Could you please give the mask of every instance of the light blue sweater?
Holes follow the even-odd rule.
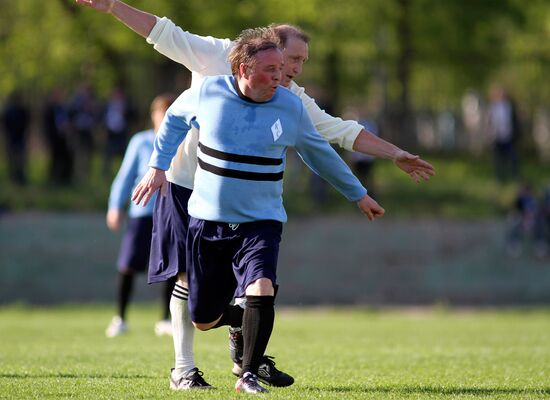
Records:
[[[279,87],[271,100],[263,103],[255,103],[241,97],[235,88],[235,79],[230,76],[207,77],[203,83],[184,92],[168,110],[154,142],[154,149],[149,165],[166,171],[177,149],[192,125],[200,129],[198,156],[198,167],[195,174],[195,186],[188,205],[189,214],[195,218],[232,223],[241,223],[267,219],[285,222],[287,218],[282,199],[283,187],[283,174],[287,147],[294,147],[308,167],[330,183],[350,201],[358,201],[367,193],[365,189],[329,144],[317,133],[299,98],[283,87]]]
[[[112,184],[108,204],[109,208],[122,209],[126,207],[130,200],[131,193],[137,184],[148,170],[148,164],[153,148],[153,144],[155,137],[154,131],[150,129],[135,134],[130,141],[127,148],[120,168]],[[129,217],[135,218],[152,215],[155,202],[154,196],[145,207],[131,202],[128,213]]]

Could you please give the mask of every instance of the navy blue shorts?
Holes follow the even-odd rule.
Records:
[[[277,262],[282,231],[282,223],[278,221],[267,220],[244,223],[235,227],[225,223],[202,220],[190,217],[187,245],[187,255],[189,294],[189,307],[191,318],[196,323],[207,323],[212,322],[221,316],[225,308],[229,304],[233,297],[243,297],[248,285],[261,278],[268,278],[276,286],[276,274]]]
[[[166,196],[157,195],[153,216],[153,226],[148,274],[148,283],[154,283],[166,281],[180,273],[186,272],[186,250],[185,245],[188,228],[189,218],[187,211],[189,197],[191,196],[192,190],[169,182]]]
[[[122,240],[117,263],[118,270],[121,272],[142,272],[146,270],[149,262],[150,249],[152,232],[153,219],[150,215],[145,217],[131,218],[128,219],[127,228]]]

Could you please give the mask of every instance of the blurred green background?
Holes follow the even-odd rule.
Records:
[[[374,126],[382,137],[432,162],[438,174],[428,182],[417,185],[388,161],[376,160],[367,184],[387,212],[384,222],[359,221],[359,212],[336,192],[317,181],[291,153],[285,181],[285,202],[292,223],[305,228],[299,232],[289,224],[284,260],[299,267],[311,256],[312,264],[325,273],[335,266],[331,253],[354,254],[345,259],[352,271],[378,271],[367,278],[378,282],[380,291],[398,292],[395,282],[414,282],[405,272],[413,263],[420,276],[433,281],[426,295],[398,298],[405,303],[451,302],[474,303],[477,297],[480,303],[547,303],[550,290],[548,242],[544,226],[535,243],[530,232],[524,232],[511,249],[509,239],[518,217],[515,207],[518,192],[525,182],[531,183],[534,197],[540,204],[550,179],[550,86],[546,83],[550,70],[550,2],[543,0],[366,0],[261,0],[155,0],[134,0],[128,4],[160,16],[167,16],[184,29],[197,34],[233,38],[244,28],[284,21],[299,25],[311,35],[310,58],[297,82],[327,111]],[[83,85],[91,87],[99,111],[115,87],[123,87],[134,108],[131,131],[136,132],[149,126],[148,106],[155,95],[168,91],[178,93],[189,87],[190,72],[154,51],[144,40],[110,16],[77,5],[71,0],[3,0],[0,22],[0,106],[4,107],[12,93],[18,92],[30,110],[31,122],[27,143],[26,184],[10,181],[7,155],[0,157],[0,260],[2,293],[12,293],[0,302],[45,300],[52,293],[37,298],[6,289],[31,280],[41,271],[61,265],[93,271],[98,264],[97,287],[101,287],[113,272],[119,236],[110,234],[103,224],[110,184],[121,162],[119,155],[105,165],[106,128],[98,121],[93,130],[90,170],[81,173],[76,159],[74,173],[64,182],[53,181],[50,174],[51,159],[43,122],[48,96],[57,90],[68,103]],[[500,182],[495,176],[492,145],[486,128],[490,86],[498,83],[507,89],[516,104],[521,128],[518,144],[520,174]],[[354,241],[357,226],[349,223],[350,218],[372,230],[377,255],[361,253],[372,241]],[[344,242],[356,245],[355,252],[328,245],[315,221],[328,230],[342,233]],[[335,298],[341,303],[391,303],[392,296]],[[292,244],[300,245],[306,236],[313,239],[302,256],[292,259]],[[63,300],[92,300],[94,291],[86,296],[76,289]],[[498,289],[496,282],[516,288],[502,297],[492,296]],[[477,237],[481,256],[472,260],[470,237]],[[466,295],[479,277],[478,292],[488,291],[487,297]],[[104,245],[96,249],[87,238],[90,231]],[[320,275],[318,288],[335,278],[329,273]],[[409,250],[434,242],[438,250]],[[442,226],[457,230],[454,236],[441,235]],[[65,229],[60,235],[48,234],[55,226]],[[418,286],[407,287],[404,292],[418,290],[424,279],[418,279]],[[1,134],[0,150],[7,150],[5,135]],[[424,224],[441,228],[416,232]],[[27,240],[34,232],[43,232],[37,241]],[[352,165],[353,157],[347,152],[340,153]],[[69,271],[60,282],[76,279]],[[69,251],[65,249],[69,238],[76,241]],[[37,252],[38,242],[51,252]],[[484,279],[473,273],[484,267]],[[289,288],[300,280],[289,276]],[[99,299],[108,299],[109,293],[96,294]],[[287,292],[289,303],[299,302]]]
[[[387,163],[377,162],[374,178],[378,196],[392,214],[497,215],[512,204],[517,185],[496,185],[493,179],[492,152],[485,124],[489,87],[497,82],[513,95],[521,122],[520,151],[521,177],[533,183],[539,191],[547,183],[548,171],[545,162],[550,155],[550,87],[545,83],[548,73],[550,4],[543,0],[522,1],[516,0],[419,0],[273,1],[238,0],[134,1],[128,3],[157,15],[169,17],[186,30],[203,35],[233,38],[243,28],[277,22],[296,23],[311,35],[310,57],[298,81],[328,112],[375,124],[382,137],[413,152],[417,152],[435,164],[439,178],[417,191]],[[153,96],[165,91],[180,92],[189,85],[190,75],[185,68],[155,52],[144,40],[110,16],[76,5],[72,0],[58,0],[46,2],[3,0],[0,21],[0,104],[5,104],[11,92],[19,91],[32,113],[28,163],[29,187],[12,187],[7,179],[5,159],[0,164],[0,204],[11,210],[40,209],[103,209],[110,184],[118,166],[116,159],[107,171],[100,167],[105,143],[105,128],[98,122],[93,133],[93,167],[84,180],[78,173],[68,189],[51,187],[47,179],[50,160],[42,121],[47,97],[53,90],[61,90],[68,103],[82,85],[91,85],[99,110],[114,87],[124,87],[135,109],[132,132],[149,127],[148,108]],[[297,178],[287,180],[287,192],[298,192],[298,200],[290,193],[286,198],[289,208],[305,211],[315,206],[300,203],[300,192],[310,181]]]

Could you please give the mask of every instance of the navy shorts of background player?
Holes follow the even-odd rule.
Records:
[[[186,273],[186,252],[185,243],[188,229],[189,219],[187,208],[189,197],[191,196],[192,190],[185,187],[168,182],[168,186],[166,196],[157,196],[153,216],[153,226],[151,244],[150,243],[151,252],[149,260],[148,279],[148,283],[156,283],[165,281],[182,273]]]
[[[127,228],[122,240],[117,262],[118,271],[124,273],[130,270],[136,272],[143,272],[147,269],[150,252],[151,235],[153,220],[152,216],[143,216],[139,217],[129,218]]]

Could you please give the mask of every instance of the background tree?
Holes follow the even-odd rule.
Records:
[[[415,136],[411,115],[420,110],[458,109],[461,97],[469,87],[483,93],[491,80],[502,78],[510,83],[522,103],[531,110],[550,96],[544,82],[548,67],[550,4],[543,0],[524,2],[517,0],[337,0],[330,2],[319,0],[292,1],[288,0],[229,0],[222,2],[214,0],[158,1],[130,0],[130,4],[161,16],[166,15],[189,31],[221,37],[233,37],[245,27],[264,25],[271,22],[290,22],[304,27],[312,36],[309,65],[299,81],[337,114],[350,105],[364,105],[370,113],[381,116],[387,126],[384,135],[405,145],[413,145]],[[0,18],[0,99],[17,87],[26,91],[28,97],[39,98],[52,87],[61,86],[70,89],[85,79],[94,83],[100,95],[105,95],[116,84],[124,83],[143,109],[154,94],[167,89],[182,91],[189,83],[189,74],[185,69],[154,52],[141,38],[104,15],[79,7],[67,0],[40,2],[29,0],[5,0]]]

